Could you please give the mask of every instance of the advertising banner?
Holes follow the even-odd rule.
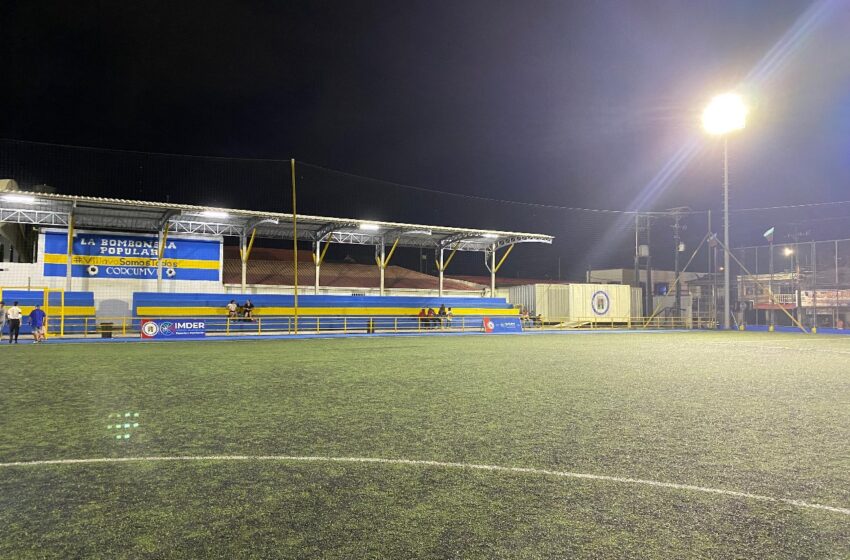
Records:
[[[522,325],[519,317],[484,317],[483,320],[484,332],[497,334],[502,333],[517,333],[522,332]]]
[[[156,279],[159,253],[159,241],[156,235],[106,233],[78,231],[74,235],[71,268],[73,277],[125,279]],[[220,238],[198,238],[168,237],[162,255],[162,280],[197,280],[220,281],[222,242]],[[44,276],[66,276],[67,250],[67,231],[49,230],[42,233],[42,245],[44,249]]]
[[[146,340],[153,339],[158,339],[181,340],[205,338],[206,329],[204,320],[180,319],[142,319],[141,324],[141,338]]]

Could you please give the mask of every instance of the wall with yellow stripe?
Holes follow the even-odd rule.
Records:
[[[342,317],[359,316],[416,316],[422,308],[438,311],[441,304],[451,308],[454,316],[503,316],[518,315],[519,311],[508,304],[504,298],[447,298],[408,296],[354,296],[304,295],[299,297],[298,314],[304,316],[338,316]],[[214,317],[227,315],[226,305],[233,299],[240,306],[250,299],[255,306],[254,315],[259,316],[286,316],[295,314],[293,295],[258,294],[254,295],[164,293],[136,292],[133,298],[133,310],[136,317]]]

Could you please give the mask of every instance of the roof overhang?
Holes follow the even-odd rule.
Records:
[[[250,234],[255,229],[258,238],[293,240],[293,214],[207,207],[166,203],[16,191],[0,193],[0,222],[59,227],[68,227],[72,213],[75,228],[154,233],[161,231],[167,224],[171,233],[241,237]],[[450,248],[462,251],[484,251],[517,243],[552,243],[552,235],[449,227],[305,215],[296,215],[298,240],[364,245],[379,245],[397,240],[400,247],[438,249]]]

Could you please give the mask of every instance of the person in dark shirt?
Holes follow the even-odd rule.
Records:
[[[437,313],[439,322],[441,327],[446,326],[447,312],[445,304],[441,304]]]
[[[431,308],[429,306],[427,313],[427,324],[429,325],[429,329],[435,327],[438,320],[436,312]]]
[[[247,320],[253,320],[253,314],[255,307],[249,298],[243,306],[244,318]]]
[[[38,303],[29,315],[32,334],[36,344],[45,341],[45,330],[47,318],[46,313],[41,309],[41,305]]]

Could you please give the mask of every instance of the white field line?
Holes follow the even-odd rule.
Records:
[[[422,466],[442,468],[528,474],[567,478],[621,483],[721,495],[760,501],[785,504],[803,508],[827,511],[844,515],[850,515],[850,508],[843,508],[811,503],[800,500],[773,497],[737,491],[675,483],[613,476],[523,467],[516,467],[421,460],[351,457],[301,456],[270,455],[262,456],[228,455],[214,455],[210,456],[164,456],[44,460],[0,463],[0,468],[19,467],[30,467],[50,465],[71,465],[108,463],[195,461],[260,461],[305,462],[354,463]]]

